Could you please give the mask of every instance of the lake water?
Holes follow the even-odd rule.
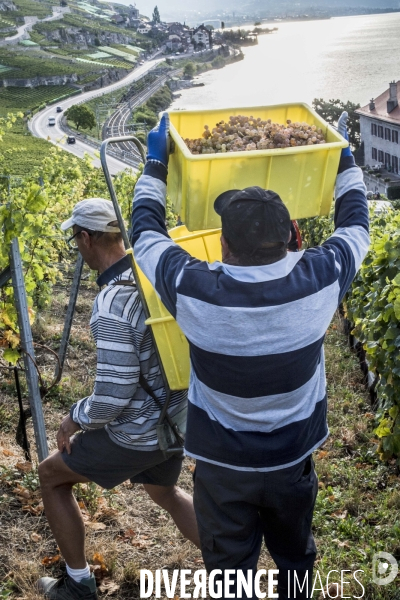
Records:
[[[271,34],[261,35],[257,46],[243,48],[244,60],[221,69],[208,72],[198,78],[206,86],[182,91],[181,97],[173,103],[172,108],[201,109],[264,105],[289,102],[310,102],[315,98],[348,100],[365,105],[371,97],[376,97],[389,87],[389,81],[400,79],[400,13],[347,17],[342,17],[326,20],[285,23],[275,23],[279,30]]]

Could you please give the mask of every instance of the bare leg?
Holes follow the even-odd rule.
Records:
[[[53,534],[68,566],[73,569],[82,569],[86,567],[85,548],[85,530],[81,512],[72,492],[73,485],[77,483],[86,483],[90,480],[72,471],[64,462],[58,450],[41,463],[38,470],[45,512]]]
[[[168,511],[179,530],[182,534],[200,549],[200,542],[196,518],[193,506],[193,498],[188,494],[176,486],[161,486],[148,484],[144,484],[144,488],[154,502],[164,509]]]

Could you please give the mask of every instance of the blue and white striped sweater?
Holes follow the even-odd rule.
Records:
[[[166,170],[161,166],[148,163],[135,188],[132,235],[136,260],[189,340],[191,364],[186,452],[190,456],[235,469],[268,471],[287,467],[300,461],[318,447],[328,436],[326,420],[327,403],[323,343],[326,330],[339,303],[351,283],[368,249],[368,211],[361,171],[354,164],[353,157],[343,159],[336,187],[335,232],[322,246],[297,253],[290,253],[278,263],[257,267],[230,266],[219,262],[210,264],[193,258],[170,239],[165,228]]]

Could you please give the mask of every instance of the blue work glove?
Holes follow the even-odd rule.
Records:
[[[341,115],[338,121],[338,124],[337,129],[340,135],[341,134],[348,142],[349,140],[347,129],[347,124],[348,114],[345,110]],[[341,153],[341,157],[353,156],[352,155],[352,153],[349,145],[348,147],[342,149]]]
[[[149,133],[147,137],[147,160],[156,160],[162,163],[166,167],[168,166],[169,152],[169,129],[170,123],[168,114],[164,113],[160,121]]]

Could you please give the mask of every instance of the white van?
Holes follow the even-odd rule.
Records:
[[[49,117],[48,120],[48,125],[50,126],[54,126],[56,122],[56,121],[55,117]]]

